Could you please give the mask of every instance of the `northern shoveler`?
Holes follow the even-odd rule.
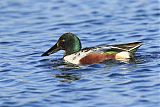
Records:
[[[136,42],[124,44],[112,45],[106,45],[94,47],[92,47],[81,49],[81,44],[80,40],[75,34],[71,33],[66,33],[62,35],[54,46],[52,46],[49,50],[42,54],[42,56],[48,56],[51,54],[56,52],[60,50],[64,50],[65,51],[64,58],[63,56],[64,61],[69,63],[76,64],[83,64],[81,65],[88,64],[93,64],[102,62],[108,60],[112,60],[110,59],[116,60],[125,61],[125,60],[133,58],[133,56],[136,51],[142,44],[141,42]]]

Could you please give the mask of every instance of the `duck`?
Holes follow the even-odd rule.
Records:
[[[63,60],[68,63],[76,65],[85,65],[101,63],[105,61],[111,60],[126,61],[130,60],[130,59],[134,58],[134,55],[137,50],[142,44],[142,42],[134,42],[122,44],[108,45],[100,45],[92,47],[87,47],[82,49],[82,47],[80,39],[75,34],[68,32],[70,33],[64,33],[52,47],[41,55],[42,56],[48,56],[59,51],[60,50],[64,50],[64,53]]]

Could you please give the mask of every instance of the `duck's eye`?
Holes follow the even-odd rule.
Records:
[[[60,41],[65,42],[65,40],[63,39]]]

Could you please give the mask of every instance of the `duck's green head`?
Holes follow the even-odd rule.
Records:
[[[79,39],[75,34],[71,33],[66,33],[62,35],[54,46],[52,46],[49,50],[42,54],[42,56],[49,56],[51,54],[56,52],[60,50],[64,50],[65,51],[65,55],[69,55],[79,51],[81,50],[81,43]]]

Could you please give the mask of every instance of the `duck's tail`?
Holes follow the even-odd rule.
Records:
[[[132,53],[133,55],[142,44],[142,42],[134,42],[136,43],[132,43],[130,44],[134,46],[132,47],[128,50],[128,51]]]

